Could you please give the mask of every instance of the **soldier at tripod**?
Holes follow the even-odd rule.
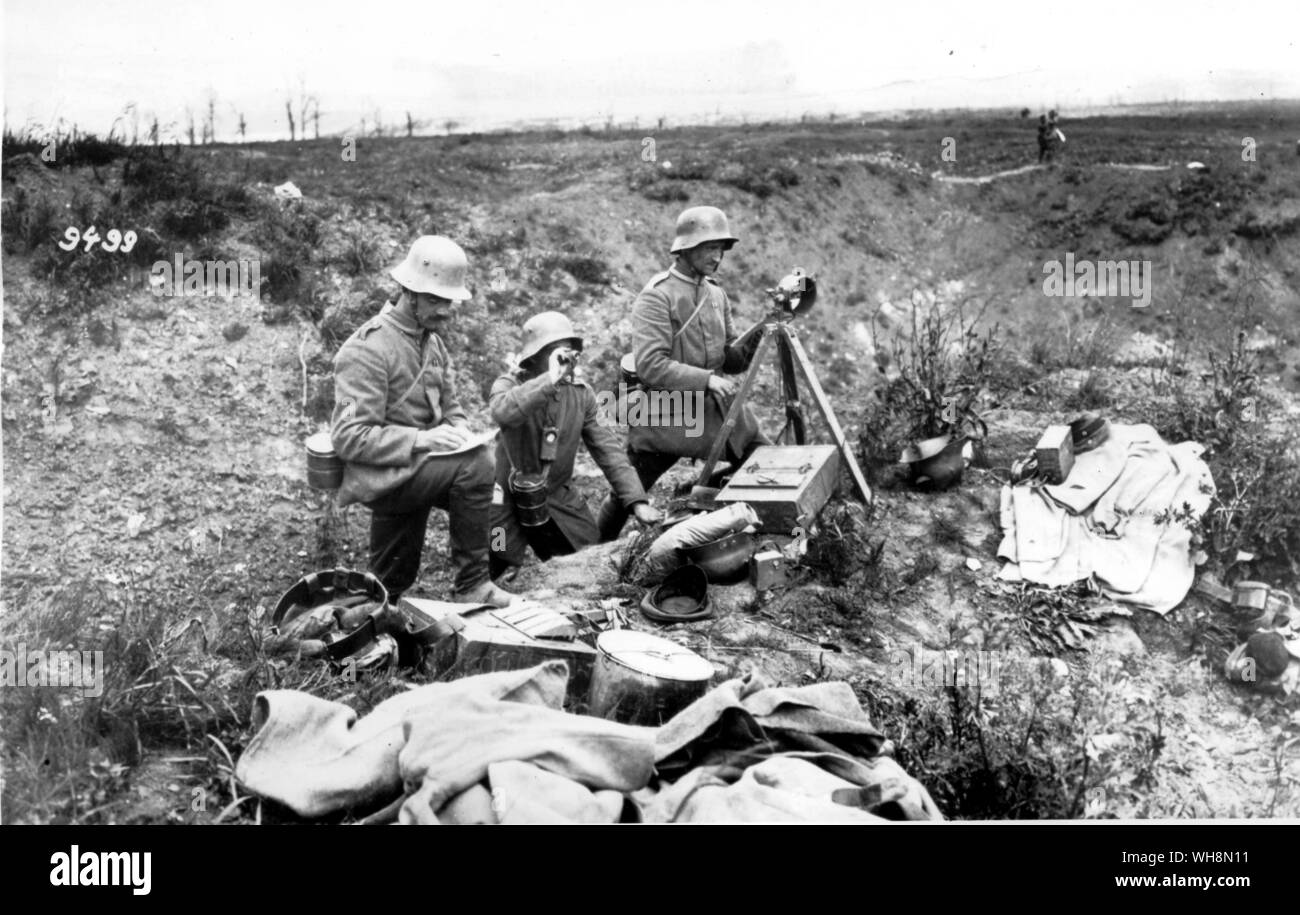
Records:
[[[724,213],[714,206],[690,207],[679,216],[670,252],[676,257],[671,267],[651,278],[633,305],[635,373],[650,392],[699,392],[706,402],[702,434],[690,435],[686,417],[670,415],[677,398],[649,397],[651,416],[630,426],[627,449],[629,459],[647,493],[657,480],[682,457],[706,458],[723,426],[730,400],[737,391],[737,381],[726,376],[746,371],[753,356],[753,345],[738,345],[728,296],[714,278],[726,252],[737,242]],[[755,447],[770,443],[749,407],[744,405],[725,445],[726,459],[737,468]],[[611,497],[601,507],[599,525],[601,542],[617,538],[626,520],[628,509]]]

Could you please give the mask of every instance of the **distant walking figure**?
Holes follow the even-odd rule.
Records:
[[[1038,162],[1041,163],[1050,157],[1050,152],[1049,129],[1046,115],[1040,115],[1039,122],[1037,128]]]
[[[1059,148],[1063,146],[1065,142],[1065,136],[1059,128],[1056,110],[1050,110],[1048,116],[1048,136],[1049,152],[1048,157],[1049,161],[1053,160]]]

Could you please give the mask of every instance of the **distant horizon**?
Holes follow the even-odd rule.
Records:
[[[1193,10],[1150,9],[1121,0],[1097,0],[1059,24],[1030,0],[1008,0],[974,7],[959,0],[916,0],[906,8],[874,8],[842,0],[803,0],[796,11],[780,0],[714,0],[706,8],[678,0],[663,0],[650,9],[615,8],[595,0],[552,0],[543,8],[523,0],[485,0],[470,7],[430,8],[386,0],[369,0],[362,10],[346,0],[321,0],[309,10],[258,0],[228,0],[217,9],[195,0],[142,0],[110,9],[95,0],[63,0],[57,7],[28,0],[4,0],[4,126],[72,124],[103,137],[114,127],[143,135],[156,115],[167,141],[186,141],[190,116],[198,134],[211,102],[217,139],[234,143],[241,114],[247,123],[247,142],[288,139],[287,100],[297,121],[313,99],[319,100],[321,136],[359,135],[378,121],[401,130],[409,111],[420,135],[491,131],[517,124],[555,123],[569,128],[617,123],[703,125],[727,118],[760,121],[912,111],[1056,109],[1064,113],[1156,104],[1300,99],[1300,73],[1293,0],[1257,0],[1247,17],[1233,0],[1208,0]]]
[[[1031,119],[1048,112],[1030,106],[958,106],[841,112],[812,112],[764,115],[748,113],[713,115],[667,121],[662,130],[771,124],[832,123],[921,120],[949,115],[974,116],[1015,115],[1029,107]],[[473,122],[457,122],[454,130],[417,128],[410,137],[427,138],[482,134],[504,134],[552,131],[611,130],[615,132],[658,131],[657,119],[616,121],[611,124],[606,120],[539,116],[484,126],[472,127]],[[1294,107],[1300,116],[1300,94],[1293,98],[1253,99],[1213,99],[1148,101],[1091,106],[1057,111],[1062,122],[1085,120],[1098,117],[1155,116],[1176,110],[1215,110],[1240,106],[1244,108]],[[291,141],[285,128],[281,135],[256,135],[250,130],[245,138],[218,136],[210,142],[197,139],[195,145],[239,145],[336,140],[346,137],[395,139],[408,138],[404,125],[385,125],[383,134],[362,133],[346,128],[298,135]],[[108,132],[88,131],[78,124],[65,124],[62,129],[75,128],[80,135],[92,135],[101,140],[110,138]],[[179,135],[160,140],[160,145],[190,145],[187,136]],[[137,145],[152,145],[147,138],[149,125],[142,123]],[[22,136],[21,129],[5,122],[4,132]],[[130,145],[131,137],[114,135],[113,139]],[[32,123],[26,127],[51,127]]]

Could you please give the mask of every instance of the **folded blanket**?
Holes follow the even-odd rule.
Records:
[[[1002,491],[1000,516],[1004,537],[997,553],[1008,561],[1000,577],[1059,586],[1094,577],[1105,595],[1164,614],[1183,600],[1192,584],[1194,573],[1187,519],[1202,517],[1215,493],[1209,469],[1201,459],[1203,447],[1191,441],[1171,446],[1163,442],[1150,425],[1112,425],[1110,438],[1098,448],[1077,456],[1069,477],[1062,484],[1005,486]]]

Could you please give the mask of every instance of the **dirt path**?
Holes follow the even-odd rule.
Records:
[[[1000,179],[1046,170],[1052,167],[1036,163],[985,175],[977,176],[960,176],[946,175],[940,172],[934,172],[930,177],[942,182],[952,184],[985,185]],[[1103,167],[1111,169],[1149,172],[1168,171],[1174,167],[1167,165],[1105,163]]]

